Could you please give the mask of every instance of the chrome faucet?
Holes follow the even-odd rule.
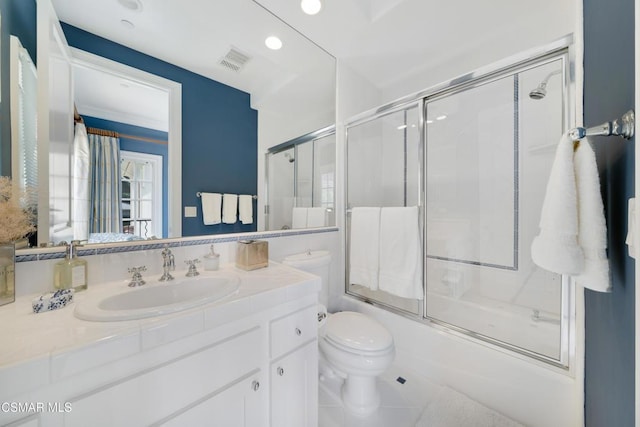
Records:
[[[140,266],[138,267],[132,267],[128,269],[128,272],[133,275],[132,276],[130,283],[127,285],[130,287],[136,287],[144,285],[146,283],[143,279],[141,273],[141,272],[146,271],[146,266]]]
[[[185,263],[189,266],[188,268],[188,272],[186,273],[186,277],[194,277],[200,274],[197,270],[196,265],[198,263],[200,263],[200,260],[196,258],[197,259],[190,260],[186,260]]]
[[[163,273],[159,280],[162,281],[169,281],[175,279],[169,272],[175,270],[175,261],[174,256],[166,245],[164,249],[161,254],[163,261]]]

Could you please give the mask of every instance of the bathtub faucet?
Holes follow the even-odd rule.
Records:
[[[174,256],[166,245],[161,254],[163,259],[163,274],[159,280],[162,281],[169,281],[175,279],[169,272],[175,270],[175,261]]]

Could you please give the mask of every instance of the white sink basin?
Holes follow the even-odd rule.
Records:
[[[181,311],[218,300],[237,292],[239,285],[239,278],[232,276],[199,276],[192,278],[178,279],[168,283],[149,284],[141,287],[110,295],[87,299],[78,303],[73,314],[80,319],[92,321],[116,321],[137,319],[151,317]]]

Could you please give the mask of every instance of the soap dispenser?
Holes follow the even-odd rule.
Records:
[[[66,254],[64,259],[55,264],[54,269],[54,285],[55,289],[68,289],[72,288],[76,291],[87,290],[87,261],[77,256],[77,248],[81,246],[79,240],[74,240],[69,244],[63,243],[66,247]]]
[[[214,245],[210,245],[210,253],[206,254],[203,258],[204,270],[210,271],[214,271],[219,269],[219,261],[220,255],[214,251]]]

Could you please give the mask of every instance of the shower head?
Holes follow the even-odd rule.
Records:
[[[529,93],[529,98],[536,100],[543,99],[547,93],[546,88],[548,81],[553,75],[560,74],[563,70],[555,70],[547,75],[538,86]]]
[[[529,96],[531,99],[538,100],[544,98],[546,95],[546,83],[541,83],[540,85],[530,92]]]
[[[289,153],[285,153],[284,156],[287,160],[288,158],[289,163],[291,163],[295,162],[295,158]]]

